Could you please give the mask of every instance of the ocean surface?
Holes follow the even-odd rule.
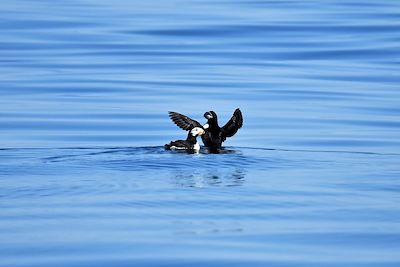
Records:
[[[216,1],[188,0],[150,1],[106,0],[1,0],[0,5],[0,232],[0,267],[211,266],[330,267],[400,267],[400,1],[310,0],[220,0]],[[223,126],[238,106],[243,111],[244,125],[234,137],[228,138],[219,154],[211,154],[204,150],[197,154],[164,151],[163,145],[172,140],[185,138],[187,134],[170,121],[167,111],[177,111],[205,123],[203,113],[210,110],[216,111]]]

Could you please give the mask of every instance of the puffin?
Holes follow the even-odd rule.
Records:
[[[213,111],[209,111],[204,113],[204,117],[207,119],[207,123],[205,125],[201,125],[198,121],[192,119],[182,114],[175,112],[169,111],[169,116],[174,123],[179,127],[184,130],[189,130],[195,127],[202,128],[205,132],[201,137],[203,142],[205,146],[211,149],[218,149],[222,147],[222,143],[227,139],[225,138],[231,137],[236,134],[238,130],[242,127],[243,123],[243,119],[242,114],[239,108],[237,108],[228,122],[222,127],[218,126],[218,121],[217,114]]]
[[[197,141],[197,136],[200,136],[204,134],[205,130],[201,127],[193,127],[189,132],[186,140],[180,140],[172,141],[164,146],[166,150],[184,150],[197,152],[200,150],[200,146],[198,142]]]

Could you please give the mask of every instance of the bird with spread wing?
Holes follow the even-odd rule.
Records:
[[[243,123],[243,119],[242,114],[239,108],[237,108],[228,122],[222,127],[218,126],[217,114],[213,111],[209,111],[203,114],[206,119],[207,119],[207,123],[205,125],[201,125],[199,122],[184,115],[179,113],[170,111],[169,116],[174,123],[179,127],[184,130],[189,131],[195,127],[199,127],[205,130],[205,134],[201,135],[203,143],[207,147],[213,149],[221,148],[222,144],[228,137],[232,137],[242,127]]]

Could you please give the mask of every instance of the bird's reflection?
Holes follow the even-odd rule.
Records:
[[[211,148],[205,147],[203,153],[208,154],[235,154],[239,152],[235,150],[234,149],[226,148]]]
[[[219,186],[241,186],[245,181],[245,170],[238,168],[234,168],[232,169],[214,169],[206,170],[202,169],[189,173],[187,171],[183,170],[176,171],[173,175],[173,183],[179,186],[186,187],[193,187],[197,188]]]
[[[177,150],[173,151],[173,153],[177,153],[194,154],[236,154],[241,152],[230,148],[224,148],[226,147],[220,148],[215,148],[201,147],[203,148],[199,151],[189,149],[185,150]],[[170,153],[172,152],[167,151]]]

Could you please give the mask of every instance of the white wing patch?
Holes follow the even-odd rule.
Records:
[[[172,146],[169,148],[172,150],[187,150],[187,148],[186,147]],[[201,151],[200,150],[200,146],[198,142],[195,142],[197,143],[193,146],[193,150],[197,152]]]
[[[173,150],[184,150],[187,148],[183,147],[171,146],[170,149]]]

